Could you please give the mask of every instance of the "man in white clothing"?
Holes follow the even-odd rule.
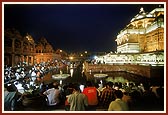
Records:
[[[48,101],[47,105],[48,103],[48,106],[52,106],[57,105],[60,103],[60,91],[58,87],[58,83],[57,85],[53,85],[53,87],[45,91],[43,94],[47,96]]]

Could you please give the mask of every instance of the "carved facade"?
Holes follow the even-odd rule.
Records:
[[[136,64],[145,65],[160,66],[164,66],[164,39],[164,8],[156,8],[147,14],[142,7],[139,13],[133,18],[132,19],[128,25],[122,30],[120,32],[117,36],[116,43],[117,41],[117,49],[116,53],[110,53],[105,55],[99,56],[95,59],[96,61],[97,62],[109,64]]]
[[[120,32],[118,35],[116,40],[115,40],[117,43],[117,52],[120,53],[139,53],[157,51],[163,51],[164,49],[164,8],[156,8],[150,12],[148,13],[143,10],[143,8],[141,8],[139,13],[133,18],[132,19],[128,25],[122,30]]]
[[[12,29],[6,29],[4,32],[4,65],[15,66],[19,64],[33,65],[37,63],[45,62],[60,58],[61,58],[60,54],[56,54],[53,48],[44,37],[41,38],[37,44],[35,42],[31,35],[28,34],[24,37],[22,37],[18,30]]]

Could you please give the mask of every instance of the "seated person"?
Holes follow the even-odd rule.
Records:
[[[47,101],[48,106],[52,106],[57,105],[60,103],[60,91],[58,87],[58,83],[54,83],[51,88],[50,88],[44,92],[42,93],[45,95],[46,95],[48,100]]]
[[[20,94],[14,84],[6,84],[4,88],[4,110],[7,111],[12,111],[16,110],[17,102],[18,99]]]

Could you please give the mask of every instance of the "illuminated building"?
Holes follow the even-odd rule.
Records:
[[[128,25],[122,30],[120,32],[118,35],[116,40],[115,40],[117,43],[117,52],[124,53],[139,53],[156,51],[160,50],[164,50],[164,8],[157,8],[148,13],[147,13],[141,8],[139,13],[133,18],[132,19]]]
[[[160,8],[156,8],[150,12],[149,13],[145,12],[143,8],[141,8],[139,13],[131,19],[130,23],[122,30],[121,30],[117,36],[116,43],[117,41],[117,52],[115,53],[110,53],[102,56],[98,56],[96,59],[97,62],[112,64],[122,64],[126,63],[139,64],[146,64],[159,65],[163,65],[164,63],[164,8],[158,7]]]
[[[21,62],[29,64],[33,64],[33,59],[35,51],[35,44],[33,39],[29,35],[26,37],[22,37],[19,32],[20,31],[18,31],[14,29],[7,29],[6,31],[5,29],[4,36],[4,64],[7,65],[13,66],[19,64]]]
[[[35,59],[35,63],[48,62],[49,62],[56,59],[60,59],[62,57],[58,54],[56,54],[53,48],[43,36],[41,39],[40,37],[40,39],[36,45],[35,50],[36,48],[35,56],[34,61]]]
[[[31,35],[28,34],[24,37],[21,36],[20,32],[14,29],[6,29],[4,32],[4,65],[12,66],[21,65],[19,64],[33,65],[37,63],[45,62],[50,61],[61,58],[60,54],[56,53],[53,49],[52,47],[47,41],[44,37],[41,38],[37,44],[35,42]]]

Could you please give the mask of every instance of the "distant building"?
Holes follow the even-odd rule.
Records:
[[[20,64],[33,65],[38,63],[51,61],[56,59],[60,59],[61,57],[61,55],[55,52],[53,48],[43,36],[36,44],[35,42],[31,35],[27,34],[27,35],[23,37],[18,30],[14,29],[6,29],[4,32],[4,65],[13,66],[19,65]]]
[[[45,62],[49,62],[56,59],[60,59],[61,57],[61,55],[55,53],[54,49],[53,48],[48,42],[46,39],[47,38],[42,37],[38,42],[35,47],[36,53],[35,51],[35,56],[34,60],[36,60],[33,62],[38,63]]]

